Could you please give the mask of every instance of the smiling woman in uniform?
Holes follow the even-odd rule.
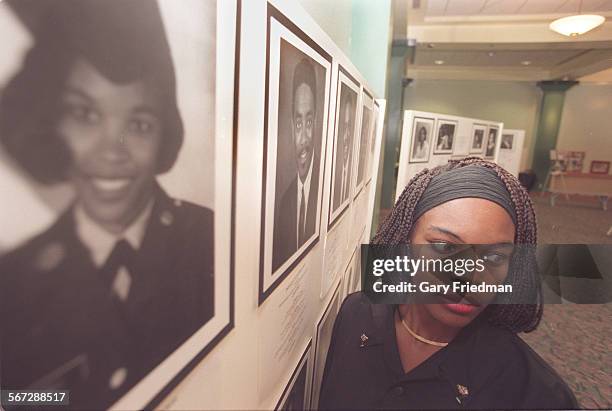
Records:
[[[183,127],[176,100],[174,69],[158,8],[152,1],[108,2],[82,0],[43,2],[46,14],[33,32],[35,43],[26,56],[22,68],[4,89],[0,106],[0,135],[7,152],[38,181],[49,183],[68,181],[74,186],[75,200],[50,228],[0,259],[1,290],[0,298],[3,335],[0,360],[3,389],[70,389],[70,404],[76,409],[109,407],[214,315],[213,213],[209,209],[168,197],[155,178],[174,165],[183,140]]]
[[[504,280],[513,286],[512,300],[502,304],[494,303],[495,294],[482,296],[477,300],[440,298],[421,304],[384,305],[371,303],[364,293],[353,294],[345,300],[336,321],[326,364],[319,405],[321,409],[472,409],[573,409],[578,406],[572,393],[564,382],[516,333],[534,331],[543,315],[540,285],[532,270],[508,270],[508,262],[497,266],[505,269]],[[503,248],[513,244],[536,244],[536,221],[530,198],[514,177],[495,164],[476,158],[468,158],[418,173],[407,185],[387,220],[383,223],[373,241],[377,245],[412,244],[442,250],[473,245],[498,245]]]

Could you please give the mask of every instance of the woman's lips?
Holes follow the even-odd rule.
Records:
[[[460,303],[446,303],[442,305],[444,306],[449,310],[457,314],[465,315],[474,312],[478,307],[478,306],[470,304]]]
[[[88,179],[90,185],[96,194],[95,194],[98,199],[104,201],[114,201],[125,196],[128,192],[134,180],[133,178],[109,178],[91,177]]]
[[[123,189],[129,185],[132,179],[128,178],[107,179],[105,178],[91,178],[91,181],[95,188],[101,191],[119,191]]]
[[[444,301],[439,304],[456,314],[465,315],[470,314],[476,310],[481,305],[469,303],[464,296],[462,296],[455,294],[446,295],[442,294],[437,294],[437,297]]]

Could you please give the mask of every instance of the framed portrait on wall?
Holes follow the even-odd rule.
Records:
[[[2,165],[1,181],[14,181],[17,194],[22,186],[34,190],[49,186],[27,201],[18,194],[9,199],[33,220],[21,224],[33,234],[16,244],[0,239],[7,247],[0,256],[3,339],[0,377],[4,388],[70,389],[70,406],[76,409],[138,409],[155,407],[233,327],[233,281],[234,161],[236,106],[239,5],[236,1],[209,1],[135,0],[121,3],[90,0],[69,2],[50,0],[45,2],[0,4],[33,41],[24,48],[17,72],[0,82],[6,85],[0,106],[0,143],[14,166]],[[2,228],[5,238],[22,238],[18,226]]]
[[[472,154],[483,154],[484,150],[485,142],[485,137],[487,130],[487,126],[482,124],[473,124],[471,143],[469,152]]]
[[[308,365],[310,360],[312,340],[308,344],[291,376],[289,381],[285,388],[281,397],[276,405],[275,410],[281,411],[300,410],[308,409],[308,403],[309,397],[308,392]]]
[[[512,150],[514,146],[514,135],[512,134],[502,134],[502,137],[500,145],[500,149],[503,150]]]
[[[330,301],[325,309],[316,326],[315,343],[314,357],[311,388],[310,409],[317,409],[319,400],[320,391],[327,354],[330,346],[334,323],[342,301],[342,281],[339,281]]]
[[[373,98],[371,94],[363,87],[362,98],[362,109],[360,129],[360,135],[359,139],[355,139],[355,145],[356,181],[355,193],[353,197],[357,197],[365,183],[368,161],[370,151],[369,146],[371,140],[372,132],[371,134],[373,120],[372,116]]]
[[[592,161],[591,163],[590,172],[594,174],[601,174],[605,175],[609,174],[610,166],[610,161]]]
[[[264,164],[261,226],[259,300],[260,304],[282,281],[319,239],[325,151],[332,57],[299,28],[275,8],[268,3],[268,30],[264,143]]]
[[[457,125],[457,121],[452,121],[440,119],[437,123],[437,127],[436,138],[434,146],[434,154],[452,154],[454,144],[455,136]]]
[[[409,160],[410,163],[425,163],[429,161],[429,159],[431,148],[434,119],[427,118],[415,117],[413,121],[412,139]]]
[[[484,158],[489,159],[493,159],[495,155],[495,150],[496,148],[499,129],[496,127],[490,126],[488,129],[488,135],[486,144],[485,149],[485,153]]]
[[[376,136],[380,112],[379,104],[374,100],[373,110],[372,114],[373,118],[369,142],[369,150],[367,172],[367,183],[370,182],[374,173],[374,168],[375,160],[374,158],[375,154]]]
[[[345,69],[339,64],[335,117],[335,125],[333,142],[332,177],[330,204],[329,227],[333,225],[347,208],[351,199],[351,184],[353,180],[355,138],[358,131],[357,127],[358,101],[360,86],[356,79]]]
[[[582,172],[585,156],[586,158],[586,152],[582,151],[565,151],[564,154],[565,163],[567,172]]]
[[[354,251],[348,264],[346,268],[344,277],[343,282],[343,299],[350,294],[358,291],[361,287],[361,244],[358,244]]]

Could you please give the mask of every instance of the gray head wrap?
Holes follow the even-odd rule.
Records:
[[[489,168],[476,165],[471,165],[449,170],[433,177],[416,206],[414,212],[414,221],[421,217],[424,213],[437,206],[452,200],[462,198],[479,198],[491,201],[503,207],[508,213],[516,226],[516,215],[511,197],[505,185],[495,171]]]

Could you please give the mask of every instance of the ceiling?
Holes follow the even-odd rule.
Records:
[[[599,72],[595,73],[579,78],[581,82],[601,84],[612,84],[612,68],[604,70]]]
[[[428,17],[453,16],[467,16],[486,15],[490,16],[513,15],[556,14],[575,13],[579,10],[581,1],[579,0],[430,0],[427,3],[426,14]],[[612,0],[582,0],[582,12],[612,12]]]
[[[419,49],[415,55],[414,64],[422,66],[444,64],[452,66],[456,66],[475,67],[479,66],[494,67],[516,67],[527,66],[545,68],[549,69],[564,63],[579,56],[585,52],[585,50],[496,50],[492,51],[478,50],[439,50],[426,48]]]
[[[582,12],[596,12],[607,17],[607,21],[597,29],[576,38],[569,38],[551,31],[548,27],[551,21],[561,16],[576,13],[580,6],[580,0],[394,0],[394,43],[408,45],[406,76],[415,79],[431,79],[533,81],[565,79],[584,79],[591,75],[612,68],[612,0],[582,0]]]

